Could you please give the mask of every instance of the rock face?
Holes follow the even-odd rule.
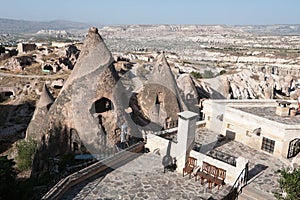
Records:
[[[178,117],[176,114],[184,110],[187,110],[187,106],[181,97],[179,91],[176,81],[168,63],[165,57],[164,52],[158,56],[157,64],[154,67],[152,72],[149,76],[148,80],[144,86],[143,90],[138,94],[138,101],[142,111],[147,118],[151,121],[163,127],[168,128],[168,122],[176,121]]]
[[[130,117],[125,111],[128,106],[128,101],[121,84],[117,84],[118,77],[113,65],[114,60],[98,32],[98,28],[90,28],[79,57],[72,73],[64,85],[59,95],[50,108],[47,116],[41,126],[40,133],[31,133],[35,131],[34,129],[27,133],[33,135],[41,134],[42,139],[38,146],[33,165],[32,176],[36,177],[47,170],[47,162],[49,158],[58,156],[68,152],[77,151],[85,152],[85,150],[95,154],[105,150],[107,148],[114,146],[119,137],[119,130],[123,124],[127,124],[129,134],[137,138],[141,136]]]
[[[41,125],[46,117],[47,117],[48,112],[50,107],[54,101],[54,99],[47,87],[46,84],[44,84],[39,101],[37,104],[37,105],[32,118],[27,128],[26,135],[26,139],[32,138],[33,139],[38,141],[41,140],[41,136],[40,133],[42,132],[41,127]]]
[[[23,70],[28,66],[29,66],[36,61],[35,60],[32,56],[28,56],[24,55],[25,56],[19,56],[10,58],[1,68],[5,68],[5,69],[13,71],[18,70]]]
[[[204,80],[205,84],[210,88],[210,91],[215,91],[210,93],[208,97],[201,95],[201,97],[216,99],[225,99],[223,98],[232,99],[274,99],[272,98],[281,99],[296,99],[298,92],[300,84],[299,80],[294,76],[288,75],[284,76],[280,76],[266,73],[262,72],[254,71],[244,69],[238,73],[234,74],[224,75],[216,77],[218,78],[208,79]]]
[[[197,90],[197,89],[195,86],[195,84],[192,78],[189,74],[180,74],[178,78],[176,80],[178,87],[182,97],[185,101],[187,105],[189,110],[194,112],[198,113],[199,109],[199,108],[195,106],[197,105],[199,100],[199,96]]]

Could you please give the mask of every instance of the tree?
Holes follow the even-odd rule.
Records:
[[[274,194],[275,197],[279,200],[293,200],[300,199],[300,168],[296,169],[295,169],[291,172],[287,171],[289,170],[284,169],[280,171],[281,176],[279,180],[278,179],[279,184],[279,188]]]
[[[18,167],[22,172],[22,170],[26,170],[30,168],[32,163],[32,157],[35,151],[36,145],[37,144],[35,140],[31,139],[27,139],[29,140],[23,140],[17,143],[18,156],[17,159],[18,163]]]

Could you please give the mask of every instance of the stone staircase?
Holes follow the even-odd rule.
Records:
[[[248,185],[244,187],[241,194],[238,197],[239,200],[276,200],[276,198],[271,194],[260,190],[255,188],[250,185]]]

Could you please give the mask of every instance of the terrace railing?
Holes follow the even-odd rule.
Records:
[[[242,191],[243,187],[247,185],[248,177],[248,164],[247,164],[238,177],[232,187],[227,196],[222,199],[223,200],[234,200],[238,199],[238,195],[242,193]]]
[[[236,166],[236,161],[237,157],[231,155],[224,152],[219,151],[215,149],[211,151],[210,151],[207,155],[213,158],[221,161],[231,165],[234,166]]]

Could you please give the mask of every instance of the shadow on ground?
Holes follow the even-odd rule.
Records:
[[[262,172],[263,171],[267,169],[269,167],[262,164],[256,164],[250,171],[249,169],[248,176],[248,181],[252,179]]]

